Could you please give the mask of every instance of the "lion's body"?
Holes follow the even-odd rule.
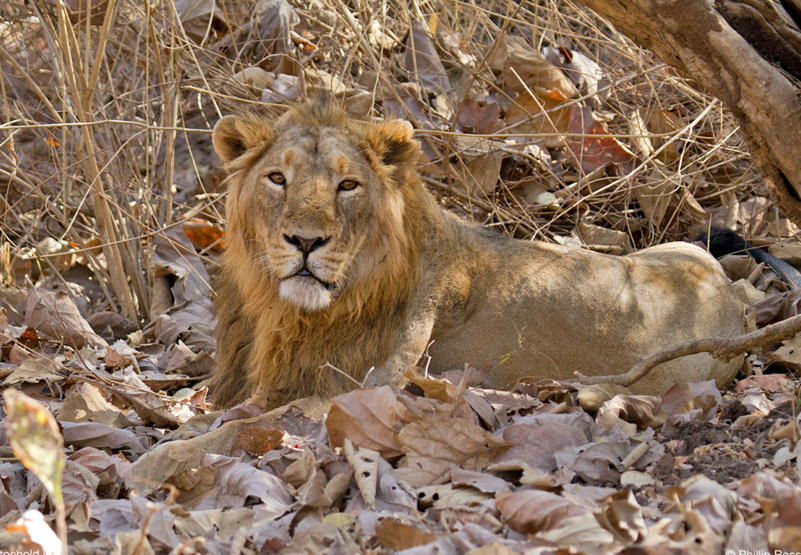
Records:
[[[229,244],[218,286],[218,361],[212,385],[212,398],[223,407],[257,396],[265,406],[276,406],[301,396],[338,394],[354,384],[331,366],[362,382],[369,369],[368,383],[401,385],[403,372],[428,349],[431,370],[438,371],[473,366],[483,372],[490,387],[507,387],[523,376],[567,379],[577,370],[593,375],[626,372],[639,357],[692,338],[740,336],[745,330],[743,310],[716,261],[701,249],[682,242],[654,247],[623,258],[541,243],[518,241],[462,221],[442,210],[422,185],[413,166],[419,147],[400,121],[374,126],[348,121],[335,110],[319,106],[292,111],[275,123],[255,118],[226,118],[215,130],[215,145],[231,172],[227,210]],[[660,366],[632,387],[636,392],[661,393],[677,382],[715,379],[721,386],[735,375],[741,361],[721,362],[704,354],[685,358]]]

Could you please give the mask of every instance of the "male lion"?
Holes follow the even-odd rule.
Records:
[[[404,372],[428,350],[432,372],[462,368],[466,362],[483,372],[487,387],[506,388],[525,376],[568,380],[576,370],[594,375],[626,372],[640,357],[695,337],[735,337],[745,332],[744,311],[717,262],[704,250],[686,243],[670,243],[619,257],[543,243],[515,240],[462,220],[440,208],[423,186],[414,166],[420,150],[409,125],[400,121],[368,124],[347,119],[342,111],[324,102],[293,108],[275,121],[255,115],[225,117],[214,127],[213,142],[229,173],[227,248],[218,285],[218,363],[211,385],[212,400],[222,408],[250,399],[268,409],[308,395],[332,396],[353,387],[353,382],[331,368],[336,367],[361,382],[367,375],[367,384],[402,385]],[[714,379],[721,386],[733,378],[742,360],[724,362],[702,353],[663,364],[633,385],[634,392],[659,394],[678,382]]]

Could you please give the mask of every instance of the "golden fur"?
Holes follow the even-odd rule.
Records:
[[[412,129],[398,121],[364,131],[361,124],[345,120],[342,112],[327,104],[317,104],[301,109],[293,109],[276,123],[254,115],[223,120],[215,129],[214,146],[227,163],[229,180],[227,247],[215,305],[218,313],[218,367],[211,390],[215,402],[225,407],[243,401],[259,390],[267,394],[269,406],[278,406],[285,401],[312,394],[330,395],[345,391],[353,384],[331,368],[320,368],[326,363],[337,368],[359,369],[351,374],[359,382],[374,361],[386,359],[393,349],[402,311],[397,301],[406,297],[418,277],[415,269],[426,211],[422,204],[430,204],[430,198],[421,195],[419,186],[399,186],[410,181],[416,185],[419,180],[408,164],[419,155],[417,145],[408,144]],[[255,218],[275,218],[273,213],[259,214],[246,189],[253,184],[252,171],[275,137],[272,128],[330,128],[357,143],[371,170],[387,187],[386,194],[372,199],[368,208],[374,228],[385,230],[368,238],[363,250],[382,254],[382,259],[362,262],[372,268],[361,275],[342,275],[346,285],[327,311],[307,311],[280,297],[276,277],[257,261],[261,252],[252,223]]]
[[[340,110],[322,102],[291,109],[276,121],[254,115],[224,117],[214,129],[214,144],[228,171],[228,243],[215,302],[218,318],[217,367],[211,385],[212,401],[225,408],[253,397],[267,409],[306,395],[336,395],[360,383],[371,368],[368,384],[403,384],[402,374],[430,347],[432,369],[436,371],[473,364],[485,373],[488,386],[503,387],[526,375],[568,379],[574,370],[600,374],[624,371],[641,356],[686,339],[712,335],[729,337],[744,332],[743,312],[715,260],[699,249],[683,243],[649,249],[630,257],[612,257],[576,249],[513,240],[461,221],[441,209],[422,185],[414,166],[420,150],[409,125],[398,120],[371,125],[347,119]],[[645,392],[662,391],[677,381],[713,378],[721,385],[735,374],[738,362],[722,363],[703,354],[663,365],[633,389]],[[330,367],[351,375],[352,381]]]

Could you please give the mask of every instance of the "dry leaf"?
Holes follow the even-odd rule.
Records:
[[[739,381],[735,388],[737,392],[743,392],[752,387],[758,387],[767,392],[775,393],[784,390],[791,382],[789,377],[784,374],[767,374],[765,375],[756,375],[750,376]]]
[[[451,470],[451,480],[454,486],[468,486],[485,493],[495,494],[501,492],[511,491],[511,484],[505,480],[484,472],[477,472],[456,467]]]
[[[225,236],[225,232],[219,224],[197,218],[190,218],[182,223],[183,231],[195,247],[199,249],[204,249],[211,248],[216,251],[221,251],[226,247]],[[266,72],[258,67],[249,67],[242,71],[242,75],[241,79],[246,83],[261,87],[265,87],[270,84],[265,76]],[[235,81],[239,74],[234,74]]]
[[[219,8],[214,0],[175,0],[174,8],[180,19],[186,34],[196,42],[202,42],[209,32],[214,32],[222,34],[228,32],[229,26],[223,10]]]
[[[430,376],[425,376],[421,374],[415,369],[409,369],[403,374],[409,381],[422,389],[426,397],[436,399],[445,403],[450,403],[455,402],[461,393],[463,393],[463,388],[447,379]]]
[[[384,458],[394,458],[402,455],[401,446],[396,437],[396,430],[400,429],[406,417],[406,409],[397,401],[391,388],[384,386],[376,388],[359,389],[334,398],[326,422],[330,444],[334,447],[342,447],[346,437],[356,446],[378,451]]]
[[[146,449],[137,436],[131,431],[111,427],[106,425],[93,422],[73,422],[61,421],[64,444],[80,447],[90,446],[100,448],[127,448],[136,454],[144,453]]]
[[[618,395],[605,403],[599,411],[598,417],[599,421],[605,414],[610,413],[623,420],[630,423],[636,424],[640,429],[644,429],[648,427],[657,428],[665,421],[665,415],[660,408],[662,401],[661,397],[638,395]]]
[[[36,359],[26,359],[6,377],[3,381],[3,386],[8,386],[17,385],[23,383],[37,383],[41,382],[54,383],[65,381],[65,376],[57,370],[61,367],[55,360],[44,358],[38,358]]]
[[[635,156],[614,137],[609,132],[605,123],[597,119],[591,108],[580,104],[571,106],[568,127],[568,132],[572,135],[566,139],[568,146],[583,172],[589,173],[610,163],[622,164],[631,161]]]
[[[402,450],[406,455],[398,469],[398,475],[414,487],[442,483],[448,480],[451,465],[456,465],[467,469],[480,471],[488,465],[491,458],[508,448],[510,443],[463,419],[452,419],[440,414],[425,415],[425,416],[404,426],[396,436]]]
[[[107,347],[106,341],[96,334],[89,324],[82,316],[72,297],[64,291],[50,291],[37,288],[32,291],[27,302],[25,320],[27,324],[37,330],[62,340],[69,345],[75,348],[80,348],[86,345],[94,347]]]
[[[50,412],[45,405],[14,389],[7,389],[3,392],[4,406],[7,422],[7,433],[9,442],[17,459],[41,480],[57,505],[64,505],[61,491],[65,460],[63,451],[65,442],[62,438],[58,425]]]
[[[558,468],[572,471],[586,482],[605,482],[614,481],[623,469],[622,461],[628,452],[628,442],[621,442],[608,441],[604,442],[593,442],[577,447],[567,447],[554,454]]]
[[[277,517],[287,512],[293,504],[293,498],[282,481],[271,473],[255,468],[249,464],[238,462],[234,458],[218,455],[207,455],[201,463],[201,467],[208,466],[214,469],[214,477],[213,494],[202,501],[199,507],[206,508],[239,508],[244,506],[247,498],[252,497],[261,501],[260,511]]]
[[[525,39],[507,34],[502,37],[489,66],[497,73],[501,74],[505,86],[519,93],[526,92],[526,88],[531,90],[538,88],[545,90],[557,90],[563,99],[574,97],[579,93],[568,77],[558,68],[534,50]]]
[[[525,417],[501,431],[501,435],[504,439],[513,443],[511,448],[496,458],[494,462],[501,462],[519,460],[525,461],[531,466],[547,473],[557,469],[555,454],[566,448],[586,445],[590,438],[589,432],[593,422],[586,414],[577,412],[570,414],[545,414]]]
[[[470,99],[466,99],[462,104],[457,118],[458,124],[462,127],[464,131],[480,134],[491,134],[497,131],[501,127],[502,123],[500,119],[500,107],[498,103],[494,102],[487,103],[482,106],[476,100]]]
[[[122,383],[118,383],[110,388],[119,403],[131,405],[145,424],[160,427],[175,427],[187,421],[193,414],[172,410],[173,404],[169,404],[165,399],[145,385],[139,377],[129,368],[122,372]]]
[[[677,384],[662,396],[662,409],[666,416],[689,412],[696,409],[700,409],[701,413],[700,419],[706,419],[714,415],[721,401],[721,395],[714,381],[709,381]]]
[[[450,82],[434,45],[425,26],[419,22],[414,22],[411,27],[405,42],[406,50],[405,65],[407,70],[425,89],[438,93],[449,93],[452,89]]]
[[[156,236],[155,251],[152,261],[154,277],[167,282],[172,298],[171,306],[161,307],[160,312],[164,312],[174,304],[182,304],[188,301],[195,301],[201,303],[208,302],[211,292],[209,275],[204,266],[201,258],[197,255],[191,242],[181,227],[174,227]]]
[[[592,413],[596,412],[605,402],[611,399],[616,395],[628,393],[628,389],[622,386],[614,384],[595,384],[597,385],[584,386],[580,388],[577,394],[577,400],[582,408],[587,412]]]
[[[180,440],[164,443],[150,450],[136,461],[126,478],[126,484],[143,494],[152,491],[173,477],[190,474],[191,469],[198,468],[205,455],[211,453],[227,455],[243,451],[260,454],[280,446],[282,442],[283,431],[275,426],[280,415],[273,411],[254,418],[228,422],[202,435],[186,440]]]
[[[353,467],[354,474],[354,478],[365,503],[372,508],[375,506],[376,495],[378,479],[378,470],[380,454],[376,451],[364,448],[354,450],[353,445],[349,439],[345,437],[344,444],[344,452],[347,459]]]
[[[634,250],[631,244],[631,240],[628,234],[620,231],[605,228],[584,222],[579,222],[576,227],[576,232],[586,247],[597,251],[620,255],[628,253]]]
[[[123,414],[121,410],[106,401],[99,389],[95,386],[87,383],[81,383],[72,389],[67,396],[58,414],[58,421],[63,422],[94,422],[117,428],[125,428],[131,424],[127,417]]]
[[[608,85],[608,79],[598,63],[577,51],[560,46],[553,47],[548,46],[543,49],[544,58],[561,69],[577,87],[591,97],[598,95],[601,84]],[[608,91],[604,91],[596,101],[605,100],[608,95]]]
[[[497,499],[497,505],[502,515],[511,527],[521,533],[533,534],[558,528],[565,519],[578,516],[592,515],[591,511],[587,508],[567,500],[560,496],[552,493],[536,490],[525,490],[505,495],[499,495]]]
[[[796,336],[789,339],[782,341],[782,346],[770,354],[770,361],[779,363],[785,367],[796,371],[801,370],[801,337]]]
[[[376,529],[376,535],[379,540],[386,548],[398,551],[428,544],[435,540],[436,536],[417,527],[400,521],[395,519],[386,518],[379,520]]]
[[[543,146],[553,148],[566,146],[564,134],[568,132],[570,117],[570,108],[562,106],[566,97],[549,95],[545,93],[534,98],[527,91],[517,95],[512,103],[506,111],[505,124],[510,127],[510,132],[528,135],[527,140],[536,141],[542,141]],[[542,91],[538,88],[535,93]]]

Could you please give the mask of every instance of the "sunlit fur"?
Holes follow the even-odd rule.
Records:
[[[404,372],[426,352],[432,373],[464,367],[466,362],[482,372],[485,386],[506,389],[522,378],[570,380],[577,370],[591,375],[624,373],[642,357],[679,343],[705,337],[735,338],[747,330],[742,307],[715,258],[689,243],[666,243],[621,258],[542,242],[516,240],[463,221],[445,211],[423,187],[413,166],[420,152],[409,125],[395,120],[371,125],[350,120],[330,104],[316,103],[291,110],[276,121],[253,115],[223,118],[214,129],[213,142],[229,172],[227,205],[228,245],[217,284],[218,346],[215,375],[210,386],[213,401],[224,408],[252,397],[265,409],[313,394],[332,396],[355,386],[334,367],[361,382],[370,368],[376,366],[367,383],[401,385]],[[736,374],[742,358],[722,362],[703,352],[660,365],[630,387],[633,393],[659,395],[677,383],[713,379],[722,387]],[[358,188],[338,187],[341,183],[359,182]]]
[[[420,151],[408,125],[398,121],[375,125],[346,120],[339,109],[323,102],[292,109],[277,121],[253,115],[223,119],[215,129],[214,143],[228,170],[227,247],[217,285],[218,344],[217,367],[211,386],[212,398],[218,406],[229,406],[243,401],[257,392],[266,397],[266,406],[277,406],[296,397],[320,393],[330,395],[347,390],[353,384],[324,363],[329,363],[361,380],[369,368],[386,359],[393,351],[412,286],[419,278],[418,258],[425,226],[436,227],[440,212],[431,197],[423,189],[413,165]],[[323,150],[299,152],[304,161],[296,175],[288,176],[286,203],[264,199],[279,192],[258,172],[276,139],[304,130],[326,136],[333,130],[354,162],[364,168],[365,184],[381,194],[372,194],[352,220],[325,220],[327,198],[308,197],[301,200],[312,209],[292,212],[288,191],[294,184],[313,177],[315,164],[330,153]],[[294,248],[280,237],[283,232],[321,228],[332,234],[330,243],[309,255],[309,268],[327,282],[337,283],[332,292],[310,277],[298,276],[286,279],[302,265]],[[340,243],[346,227],[349,231],[347,244]],[[320,182],[319,191],[328,191],[329,184]]]

